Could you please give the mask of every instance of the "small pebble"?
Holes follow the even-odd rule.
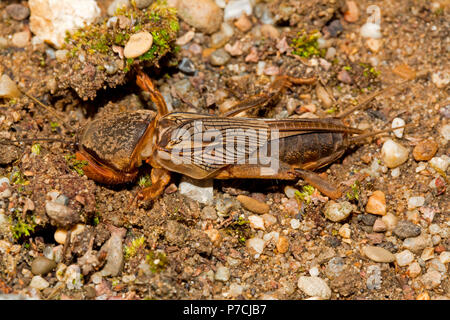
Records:
[[[135,4],[136,4],[137,8],[142,9],[146,8],[151,4],[153,0],[134,0]]]
[[[347,10],[344,14],[344,19],[348,22],[352,23],[357,21],[359,18],[359,9],[357,3],[354,1],[347,0],[346,3]]]
[[[381,218],[380,218],[376,220],[373,226],[373,232],[385,232],[387,230],[387,226],[386,225]]]
[[[211,54],[209,58],[211,65],[216,66],[221,66],[226,64],[230,59],[231,58],[229,54],[223,49],[218,49]]]
[[[15,82],[10,79],[6,74],[2,74],[0,78],[0,98],[17,98],[21,96],[21,94]]]
[[[337,222],[344,220],[349,216],[353,209],[353,207],[350,202],[347,201],[339,202],[338,203],[331,200],[327,202],[324,213],[327,218],[332,221]]]
[[[414,149],[413,150],[413,155],[415,160],[418,161],[427,161],[433,158],[433,157],[436,153],[438,149],[438,145],[435,141],[429,140],[425,140],[416,145]]]
[[[208,220],[215,220],[219,217],[218,216],[215,209],[213,207],[209,206],[206,206],[202,209],[201,214],[202,219]]]
[[[427,235],[419,235],[421,236],[406,238],[403,242],[403,247],[413,252],[418,252],[423,249],[427,247],[431,247],[432,243],[431,236]]]
[[[331,290],[325,281],[319,277],[315,277],[301,276],[298,281],[298,288],[304,292],[307,295],[311,297],[318,297],[324,299],[330,299],[331,295]]]
[[[347,71],[348,70],[341,70],[338,74],[337,79],[342,82],[347,84],[351,84],[352,83],[352,79],[350,75]]]
[[[260,30],[264,38],[272,39],[275,40],[279,39],[280,35],[280,33],[277,28],[276,29],[273,25],[265,24],[267,25],[262,25]]]
[[[33,288],[37,290],[42,290],[49,287],[49,284],[45,279],[38,275],[37,275],[33,277],[29,285],[29,287]]]
[[[209,205],[212,204],[214,198],[213,189],[213,183],[212,179],[201,180],[197,180],[193,179],[183,176],[179,185],[178,189],[179,193],[193,200],[200,202],[200,203]]]
[[[327,50],[325,57],[325,59],[329,60],[329,61],[334,59],[334,58],[336,54],[336,49],[333,47],[329,47]]]
[[[77,290],[81,289],[82,285],[83,285],[81,271],[79,266],[75,264],[71,264],[73,265],[68,266],[65,272],[63,281],[67,284],[66,285],[67,289],[72,290],[76,289]]]
[[[188,24],[194,27],[200,31],[209,34],[216,32],[220,27],[223,20],[223,12],[216,3],[212,0],[185,0],[181,1],[177,1],[177,12],[178,16]]]
[[[5,8],[8,15],[15,20],[19,20],[17,21],[23,20],[29,17],[30,13],[30,12],[29,8],[20,4],[10,4]]]
[[[248,218],[250,226],[255,229],[265,230],[265,227],[263,218],[261,216],[251,215],[253,216],[249,216]]]
[[[381,247],[370,246],[366,246],[364,247],[363,248],[363,253],[370,259],[376,262],[385,262],[385,263],[389,262],[393,262],[395,260],[395,256],[390,252],[387,250]]]
[[[437,88],[441,89],[446,87],[450,82],[450,73],[443,71],[439,71],[434,73],[433,73],[431,77],[432,81],[436,86]]]
[[[178,67],[180,71],[188,75],[194,75],[196,71],[196,69],[194,63],[188,58],[184,57],[179,64]]]
[[[298,190],[297,189],[292,187],[293,186],[287,186],[284,188],[284,192],[287,198],[291,199],[295,198],[295,194]]]
[[[50,218],[56,225],[64,227],[65,226],[69,226],[79,222],[81,218],[79,213],[69,207],[57,202],[51,201],[46,201],[45,208],[47,214]]]
[[[31,265],[31,272],[35,275],[44,275],[56,268],[56,264],[55,261],[54,261],[42,256],[37,256],[33,261]]]
[[[427,247],[422,251],[421,258],[423,261],[427,261],[433,259],[434,257],[434,248],[432,247]]]
[[[410,197],[408,200],[408,209],[412,209],[423,206],[425,202],[425,198],[421,196],[416,196],[418,197]]]
[[[413,262],[414,260],[414,255],[411,251],[407,250],[405,250],[401,252],[396,254],[395,257],[396,260],[398,265],[401,266],[406,266]]]
[[[366,285],[369,290],[377,290],[381,289],[382,280],[381,271],[380,267],[377,265],[372,265],[367,268],[367,271],[368,277],[366,281]]]
[[[439,157],[433,157],[429,162],[430,166],[436,170],[441,171],[439,172],[445,173],[450,164],[450,157],[446,155],[443,155]]]
[[[239,19],[236,20],[234,24],[240,31],[245,32],[249,31],[252,27],[252,23],[250,19],[246,16],[248,15],[242,14]]]
[[[191,30],[187,32],[182,36],[180,37],[176,40],[176,44],[180,46],[183,46],[190,42],[194,37],[195,36],[195,32]]]
[[[445,252],[441,252],[440,256],[439,254],[439,259],[442,264],[445,264],[450,263],[450,251],[443,251]]]
[[[124,48],[124,56],[127,58],[135,58],[140,56],[146,52],[150,49],[153,43],[153,37],[148,31],[143,31],[138,33],[131,35],[129,39]]]
[[[368,22],[367,22],[360,28],[360,32],[361,36],[367,38],[380,39],[382,36],[380,31],[381,31],[380,25],[374,23]]]
[[[351,230],[349,224],[345,223],[339,230],[339,234],[342,238],[349,239],[351,235]]]
[[[214,275],[215,280],[226,282],[230,279],[230,272],[228,268],[224,266],[219,266],[216,271],[215,276]]]
[[[395,178],[399,177],[401,172],[400,173],[400,168],[397,167],[397,168],[392,169],[391,171],[391,175],[394,179]]]
[[[260,214],[265,214],[269,212],[269,206],[265,203],[255,199],[254,198],[243,195],[239,195],[238,197],[237,195],[237,199],[241,204],[244,208],[252,212]]]
[[[258,254],[261,254],[263,251],[265,246],[265,242],[263,239],[254,237],[255,238],[248,239],[246,243],[247,248],[248,248]]]
[[[381,152],[381,156],[383,160],[387,167],[391,168],[395,168],[407,161],[409,152],[408,149],[390,139],[388,139],[383,145]]]
[[[420,235],[421,233],[421,227],[409,221],[404,220],[399,222],[393,231],[394,234],[401,239],[416,237]]]
[[[229,0],[224,10],[224,20],[226,21],[240,18],[243,14],[245,14],[249,16],[251,15],[253,10],[252,6],[252,2],[249,0]]]
[[[405,125],[405,121],[401,118],[397,118],[399,117],[393,119],[391,127],[394,128],[400,127]],[[404,128],[400,128],[402,129],[397,129],[393,131],[394,135],[398,138],[402,138],[404,130]]]
[[[239,296],[240,295],[242,295],[243,291],[244,288],[240,285],[235,283],[233,283],[230,285],[229,292],[230,296],[235,298]]]
[[[366,207],[366,212],[373,214],[385,216],[383,215],[386,215],[386,200],[385,195],[382,191],[378,190],[375,190],[369,198]]]
[[[368,39],[366,43],[368,47],[372,52],[377,53],[380,49],[382,45],[382,41],[379,39],[375,39],[371,38],[369,39]]]
[[[269,227],[274,224],[277,223],[277,218],[274,216],[270,214],[263,214],[262,217],[264,221],[264,225],[267,227]]]
[[[296,230],[297,229],[300,227],[300,220],[296,219],[292,219],[290,220],[290,224],[292,228],[292,229]]]
[[[430,270],[421,277],[421,281],[425,287],[425,288],[429,289],[433,289],[437,287],[441,284],[442,278],[441,273],[435,270]]]
[[[281,235],[278,239],[278,240],[276,243],[276,247],[278,251],[278,252],[282,254],[287,252],[289,248],[289,241],[286,237],[282,236]]]
[[[444,124],[440,130],[441,136],[448,142],[450,139],[450,124],[445,124],[445,126]]]
[[[322,103],[323,103],[324,107],[328,108],[332,106],[333,102],[328,92],[325,88],[320,85],[317,85],[316,88],[316,92],[317,96]]]
[[[343,31],[343,27],[339,19],[335,19],[337,20],[333,20],[326,28],[326,30],[330,35],[332,37],[336,37]]]
[[[407,274],[412,278],[416,278],[421,272],[421,268],[419,263],[418,262],[414,262],[410,264],[407,270]]]

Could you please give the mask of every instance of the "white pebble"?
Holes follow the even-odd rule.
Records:
[[[238,18],[244,13],[249,16],[252,14],[252,5],[250,1],[251,0],[233,0],[229,1],[224,10],[224,21],[236,19]]]
[[[433,157],[429,162],[429,163],[435,170],[439,170],[445,173],[450,163],[450,157],[446,156],[447,155],[443,155],[439,157]]]
[[[30,287],[35,289],[38,290],[42,290],[50,286],[49,285],[49,284],[45,279],[38,275],[37,275],[33,277],[29,285]]]
[[[241,285],[234,283],[233,282],[230,286],[229,292],[230,296],[235,297],[239,296],[240,295],[243,293],[243,287]]]
[[[327,218],[332,221],[337,222],[341,221],[347,218],[353,210],[353,207],[350,202],[346,201],[340,202],[329,201],[326,205],[324,211],[325,209],[324,213]]]
[[[448,141],[450,140],[450,124],[447,124],[443,126],[440,131],[441,134],[447,142]]]
[[[291,227],[296,230],[297,229],[300,227],[300,221],[297,219],[291,219],[290,222]]]
[[[224,266],[219,266],[216,271],[215,276],[215,280],[221,281],[225,282],[229,280],[230,276],[230,272],[228,268]]]
[[[439,259],[441,263],[445,264],[450,262],[450,251],[445,251],[440,254]]]
[[[30,28],[32,32],[42,40],[52,43],[59,49],[64,43],[67,31],[72,31],[94,22],[96,18],[101,15],[101,11],[95,0],[80,0],[76,1],[70,0],[61,0],[57,1],[51,0],[29,0],[28,4],[30,8]]]
[[[266,63],[263,61],[259,61],[257,64],[257,66],[256,71],[257,75],[263,75]]]
[[[124,48],[124,56],[127,58],[135,58],[140,56],[146,52],[150,49],[153,43],[153,37],[148,31],[143,31],[132,35],[126,44]]]
[[[360,32],[361,36],[363,37],[376,39],[380,39],[381,37],[381,33],[380,31],[381,29],[379,24],[375,24],[370,22],[367,22],[361,27]]]
[[[405,125],[405,121],[401,118],[394,118],[392,122],[392,128],[395,128],[400,127]],[[400,128],[402,129],[397,129],[393,131],[394,135],[398,138],[402,138],[404,130],[404,128]]]
[[[248,218],[250,226],[255,229],[265,230],[264,221],[264,220],[261,216],[253,215],[251,216],[248,217]]]
[[[417,196],[419,197],[410,197],[408,200],[408,209],[412,209],[423,206],[425,202],[425,198],[421,196]]]
[[[381,151],[381,156],[383,160],[387,167],[391,168],[395,168],[407,161],[409,152],[410,151],[406,148],[390,139],[383,144]]]
[[[273,242],[271,243],[276,244],[278,241],[279,237],[279,233],[275,231],[271,231],[273,232],[268,233],[263,236],[263,240],[265,241],[265,243]]]
[[[0,98],[17,98],[21,96],[20,92],[17,87],[16,83],[12,80],[5,74],[3,74],[0,78]]]
[[[439,234],[441,231],[441,227],[437,224],[431,224],[429,227],[429,232],[433,235]]]
[[[424,162],[420,162],[417,167],[416,166],[415,172],[418,173],[426,169],[427,164]]]
[[[402,252],[395,254],[395,257],[398,265],[401,266],[406,266],[413,262],[414,260],[414,255],[411,251],[407,250],[402,251]]]
[[[400,168],[396,168],[391,171],[391,176],[394,178],[398,177],[400,174]]]
[[[339,230],[339,234],[342,238],[347,239],[349,239],[351,235],[351,230],[348,223],[345,223]]]
[[[446,87],[450,82],[450,73],[446,72],[442,72],[438,71],[440,72],[433,73],[431,77],[432,78],[432,82],[436,85],[436,87],[441,89],[442,88]]]
[[[248,239],[246,244],[248,248],[254,250],[256,253],[261,254],[263,251],[265,246],[265,242],[263,239],[254,237],[255,238]]]
[[[319,276],[320,273],[318,268],[316,267],[314,267],[309,270],[309,274],[313,277],[315,277]]]
[[[183,176],[179,185],[179,192],[184,195],[191,199],[199,202],[203,204],[211,204],[213,201],[213,179],[201,180],[196,180]]]
[[[313,277],[301,276],[298,281],[298,287],[307,295],[311,297],[318,297],[324,299],[329,299],[331,296],[331,290],[327,284],[324,280],[318,277]]]

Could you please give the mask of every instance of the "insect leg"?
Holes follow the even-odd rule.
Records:
[[[285,75],[277,76],[276,78],[270,86],[267,93],[261,93],[257,94],[237,103],[230,110],[223,114],[223,116],[228,117],[233,117],[242,112],[249,110],[253,108],[262,106],[269,103],[273,102],[279,98],[284,92],[288,88],[293,84],[299,85],[302,84],[311,84],[315,82],[317,78],[297,78]]]
[[[136,196],[136,200],[152,200],[157,198],[164,190],[167,185],[170,181],[170,173],[166,169],[160,168],[152,168],[151,175],[151,179],[152,185],[141,190]]]
[[[150,93],[150,97],[151,99],[155,104],[157,108],[158,114],[161,117],[169,113],[167,106],[164,99],[162,95],[154,86],[152,82],[148,76],[141,70],[139,70],[136,79],[137,77],[136,82],[137,84],[142,90]]]
[[[296,174],[301,178],[327,196],[332,199],[336,199],[342,196],[342,193],[340,189],[332,184],[328,181],[320,177],[318,174],[311,171],[300,169],[295,169]]]

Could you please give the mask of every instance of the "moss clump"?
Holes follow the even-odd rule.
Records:
[[[175,41],[179,27],[175,9],[167,6],[166,1],[154,1],[147,9],[139,9],[132,5],[130,8],[121,8],[116,11],[115,16],[98,23],[87,26],[67,35],[65,39],[64,49],[68,51],[66,62],[58,65],[58,79],[61,88],[69,87],[75,90],[83,100],[94,99],[98,90],[107,87],[113,88],[124,83],[128,72],[132,70],[133,66],[140,67],[149,67],[154,66],[159,67],[160,59],[170,53],[176,51]],[[123,49],[132,35],[145,30],[153,35],[153,43],[149,50],[137,58],[133,59],[128,59],[123,56]]]
[[[293,54],[306,58],[313,56],[319,56],[323,57],[325,54],[325,49],[319,49],[318,39],[320,38],[320,33],[316,32],[307,33],[304,31],[301,32],[297,33],[297,37],[293,39],[290,45],[294,48]]]
[[[25,216],[25,218],[23,218],[21,213],[15,211],[13,215],[13,218],[11,218],[11,231],[13,236],[16,241],[21,239],[25,237],[29,237],[34,230],[36,226],[34,216]]]
[[[140,249],[144,247],[145,242],[145,238],[146,237],[142,236],[141,237],[134,239],[129,246],[125,246],[124,249],[124,256],[126,260],[128,260],[136,255]]]
[[[302,192],[298,191],[299,190],[295,191],[295,196],[298,200],[302,202],[307,202],[305,203],[309,204],[311,200],[310,197],[314,192],[315,188],[313,186],[309,185],[304,185],[303,188]]]
[[[165,269],[167,265],[168,261],[167,257],[165,253],[160,251],[151,251],[147,254],[146,259],[146,261],[149,266],[152,273],[158,273]]]
[[[89,164],[88,163],[88,162],[84,160],[81,161],[76,159],[75,155],[65,155],[66,162],[69,168],[75,171],[79,176],[83,176],[84,174],[83,167]]]
[[[65,39],[65,48],[69,50],[70,56],[74,56],[83,51],[91,55],[98,55],[105,60],[109,57],[114,57],[118,55],[113,50],[113,46],[125,46],[131,35],[144,30],[150,32],[153,36],[153,45],[146,53],[139,57],[139,61],[149,61],[154,64],[160,58],[173,49],[176,37],[179,27],[175,9],[167,6],[166,1],[155,1],[149,8],[141,10],[133,6],[130,8],[119,8],[115,14],[117,21],[113,19],[105,20],[101,23],[97,24],[93,24],[78,30],[71,34],[69,32]],[[124,26],[120,24],[120,19],[125,19],[125,21],[129,21],[130,25]]]

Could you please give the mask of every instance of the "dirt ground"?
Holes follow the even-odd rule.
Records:
[[[275,19],[276,32],[270,36],[253,31],[261,22],[256,13],[250,17],[252,31],[244,32],[234,26],[234,35],[226,42],[232,46],[238,39],[247,50],[220,66],[210,64],[210,35],[198,32],[173,58],[189,58],[195,68],[195,74],[187,74],[172,66],[148,67],[146,71],[174,110],[217,115],[229,103],[266,90],[271,80],[280,73],[300,77],[317,77],[335,101],[331,106],[318,97],[316,85],[292,86],[275,105],[258,111],[260,117],[328,117],[356,104],[372,93],[409,79],[407,83],[376,97],[367,108],[349,115],[348,124],[364,130],[379,130],[390,127],[393,119],[400,116],[408,125],[401,139],[388,132],[353,147],[334,163],[318,171],[346,192],[336,202],[350,201],[353,211],[344,221],[333,222],[324,215],[329,199],[316,191],[300,206],[296,198],[289,199],[284,190],[289,185],[302,192],[305,183],[270,180],[214,180],[213,185],[214,198],[210,204],[203,204],[179,193],[181,174],[173,174],[171,184],[156,201],[140,203],[137,208],[129,205],[141,187],[138,183],[115,186],[98,184],[84,176],[73,156],[77,149],[76,132],[89,121],[117,112],[155,108],[136,84],[133,70],[126,74],[123,83],[97,90],[95,98],[85,100],[61,80],[61,70],[68,67],[54,58],[55,49],[46,44],[28,44],[24,47],[0,46],[0,74],[6,74],[28,93],[55,111],[50,112],[25,96],[15,99],[0,98],[0,177],[9,177],[11,195],[0,199],[0,212],[4,218],[0,236],[0,293],[45,299],[304,299],[317,296],[299,288],[298,281],[301,276],[316,276],[324,280],[332,299],[450,299],[450,282],[445,254],[450,250],[448,173],[434,170],[428,160],[417,161],[411,151],[425,139],[437,144],[436,158],[450,154],[450,146],[443,133],[449,124],[450,110],[448,83],[441,84],[438,78],[449,77],[450,21],[448,1],[358,1],[359,17],[354,23],[344,17],[345,1],[278,1],[263,2]],[[374,232],[374,221],[382,216],[367,213],[365,207],[374,190],[381,190],[386,196],[386,211],[400,221],[412,222],[431,240],[421,247],[410,249],[420,269],[418,275],[411,271],[412,263],[378,262],[366,256],[362,248],[369,245],[383,248],[395,255],[407,249],[404,239],[391,229]],[[324,51],[335,48],[335,55],[300,57],[287,48],[301,31],[329,33]],[[382,161],[381,147],[389,137],[408,149],[408,160],[398,167],[400,172],[387,168]],[[374,43],[360,35],[360,29],[370,17],[365,8],[374,4],[380,9],[382,38]],[[9,17],[5,8],[14,1],[1,1],[0,6],[0,36],[4,38],[28,29],[29,19],[18,21]],[[52,193],[63,197],[64,207],[75,217],[68,222],[50,218],[46,209]],[[41,276],[47,283],[41,290],[30,284],[36,276],[33,260],[43,255],[55,261],[55,267]],[[236,198],[244,194],[269,206],[265,216],[250,211]],[[123,263],[118,270],[100,275],[106,267],[114,269],[108,258],[114,250],[110,239],[117,239]],[[83,230],[67,234],[64,245],[55,241],[55,232],[69,229],[77,222]],[[263,252],[255,254],[248,241],[253,238],[266,239]],[[426,202],[416,208],[408,208],[408,198],[422,196]],[[181,19],[178,38],[194,29]],[[137,180],[144,183],[151,167],[143,165]],[[252,215],[265,220],[262,228],[250,222]],[[259,52],[256,60],[246,59],[252,46]],[[26,141],[37,138],[50,138],[58,141]],[[357,198],[350,196],[357,179]],[[99,0],[102,9],[111,1]]]

